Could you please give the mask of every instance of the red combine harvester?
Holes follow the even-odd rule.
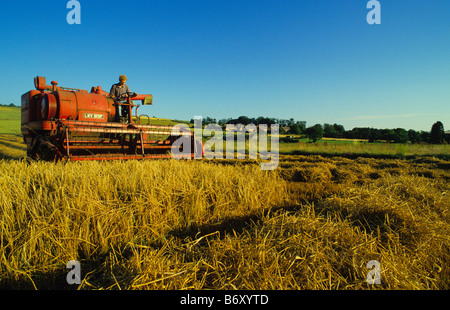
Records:
[[[36,77],[34,81],[36,90],[32,90],[24,94],[21,99],[22,123],[21,129],[27,148],[27,156],[37,160],[54,161],[65,160],[69,161],[86,160],[119,160],[153,158],[187,157],[194,158],[195,154],[203,155],[203,146],[201,141],[196,141],[192,132],[181,127],[151,125],[148,115],[137,115],[138,106],[132,101],[141,101],[143,105],[151,105],[153,100],[152,95],[138,95],[128,99],[125,103],[117,103],[100,87],[92,87],[91,91],[63,87],[59,87],[57,82],[53,81],[47,86],[45,77]],[[127,111],[125,122],[116,121],[116,106],[125,106]],[[172,147],[177,140],[177,152],[173,152]],[[132,108],[135,108],[135,118],[132,117]],[[140,124],[143,119],[149,120],[146,124]]]

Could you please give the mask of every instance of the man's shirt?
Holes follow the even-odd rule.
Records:
[[[120,86],[120,83],[118,83],[113,85],[110,91],[110,96],[114,98],[116,100],[124,100],[126,99],[121,99],[121,96],[126,94],[131,95],[132,93],[129,88],[128,85],[124,84],[125,85]]]

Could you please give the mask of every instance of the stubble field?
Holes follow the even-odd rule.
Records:
[[[93,162],[83,163],[26,163],[20,160],[20,147],[2,148],[3,159],[0,163],[0,288],[47,289],[51,288],[84,289],[417,289],[450,289],[450,201],[449,197],[450,161],[430,156],[419,156],[407,159],[359,157],[351,159],[336,155],[281,155],[278,170],[262,171],[257,161],[237,160]],[[69,286],[66,281],[66,263],[77,259],[81,265],[81,285]],[[367,263],[372,260],[380,261],[381,285],[369,285],[366,280]],[[10,141],[1,141],[17,146],[10,136]]]
[[[259,162],[250,160],[149,161],[65,163],[24,162],[25,148],[20,135],[20,115],[17,109],[3,108],[1,115],[0,142],[0,289],[258,289],[450,289],[450,208],[449,189],[450,169],[449,146],[348,143],[314,143],[280,144],[280,163],[275,171],[261,171]],[[71,285],[66,282],[66,263],[77,259],[81,265],[81,285]],[[372,260],[380,262],[381,284],[369,285],[366,279],[368,272],[367,263]]]

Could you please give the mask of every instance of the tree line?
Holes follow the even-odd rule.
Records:
[[[331,138],[342,138],[367,140],[370,142],[419,143],[430,143],[435,144],[450,143],[449,136],[445,134],[443,123],[439,121],[433,124],[430,131],[418,131],[411,129],[407,130],[403,128],[387,129],[381,129],[366,127],[356,127],[350,130],[345,130],[344,126],[339,124],[316,124],[307,128],[307,121],[297,121],[292,118],[288,119],[283,119],[264,117],[253,118],[245,116],[241,116],[237,118],[227,118],[216,120],[215,118],[207,117],[203,119],[203,125],[214,124],[219,124],[225,129],[226,124],[241,124],[245,125],[252,124],[258,125],[263,124],[271,125],[276,124],[280,125],[280,134],[302,135],[307,137],[314,142],[324,137]],[[195,123],[192,118],[191,123]]]
[[[7,107],[19,107],[17,106],[13,103],[9,103],[11,104],[0,104],[0,106]]]
[[[335,124],[334,125],[324,124],[323,129],[323,137],[337,138],[360,139],[368,140],[370,142],[383,142],[406,143],[408,142],[413,143],[429,143],[436,144],[449,143],[449,137],[446,137],[442,122],[439,121],[433,124],[430,131],[418,131],[411,129],[407,130],[403,128],[387,129],[381,129],[365,127],[357,127],[347,131],[344,130],[343,126]]]

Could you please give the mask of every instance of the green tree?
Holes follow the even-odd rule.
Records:
[[[298,124],[301,132],[302,133],[306,131],[306,126],[307,122],[305,121],[297,121],[296,124]]]
[[[245,116],[240,116],[239,118],[238,116],[237,123],[240,124],[247,125],[251,123],[251,119],[249,117]]]
[[[381,139],[383,140],[387,140],[385,141],[390,142],[395,139],[395,131],[392,129],[381,129],[380,131]]]
[[[430,143],[431,139],[430,141],[430,132],[426,131],[421,131],[420,134],[421,138],[423,142]]]
[[[335,138],[337,134],[335,127],[333,125],[326,123],[325,123],[323,127],[324,131],[324,136],[327,137]]]
[[[435,144],[439,144],[444,143],[445,139],[444,127],[442,123],[443,122],[437,121],[439,122],[434,123],[431,129],[430,135],[431,143]]]
[[[420,134],[420,132],[418,132],[412,129],[411,129],[409,130],[408,131],[408,137],[410,142],[414,144],[416,143],[420,143],[422,142],[422,138]]]
[[[343,125],[340,125],[335,123],[334,125],[333,123],[333,126],[335,130],[336,134],[336,138],[340,138],[344,137],[345,131],[345,129]]]
[[[216,119],[214,118],[212,118],[208,116],[209,117],[207,117],[204,119],[202,121],[204,125],[212,124],[216,123]]]
[[[301,130],[300,125],[295,123],[294,124],[290,126],[290,128],[289,132],[292,134],[298,135],[302,133]]]
[[[351,135],[350,133],[351,138],[356,139],[369,139],[370,134],[372,130],[372,128],[364,127],[363,128],[359,127],[356,127],[351,130]]]
[[[372,129],[369,135],[369,137],[368,139],[370,143],[377,142],[375,141],[382,140],[382,132],[378,129]]]
[[[408,133],[405,129],[401,128],[397,128],[395,129],[394,130],[394,143],[404,143],[408,142],[409,138]]]
[[[317,124],[313,126],[306,129],[306,133],[307,137],[315,142],[318,140],[322,139],[324,134],[323,126],[321,124]]]

